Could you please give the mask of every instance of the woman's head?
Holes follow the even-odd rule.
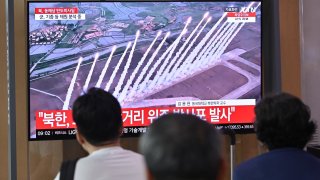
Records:
[[[308,106],[303,103],[300,99],[292,95],[285,93],[280,93],[280,94],[269,96],[263,99],[256,105],[255,110],[256,117],[255,128],[257,135],[259,140],[267,145],[270,150],[274,149],[290,147],[299,148],[303,148],[311,138],[315,130],[315,124],[310,119],[310,110]]]

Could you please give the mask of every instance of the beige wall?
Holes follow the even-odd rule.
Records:
[[[59,170],[62,160],[63,156],[62,141],[38,141],[34,142],[29,142],[29,174],[30,180],[52,180],[56,175]]]
[[[312,114],[313,119],[317,122],[318,127],[320,127],[320,94],[319,96],[320,88],[319,78],[320,74],[320,24],[318,23],[320,18],[320,14],[319,10],[320,6],[320,0],[301,0],[301,16],[301,51],[301,77],[302,81],[301,85],[302,97],[305,102],[310,106]],[[312,143],[320,144],[320,128],[318,128],[317,134]]]
[[[280,12],[280,32],[281,68],[282,90],[293,94],[299,96],[301,95],[301,90],[300,86],[301,82],[300,73],[301,73],[300,66],[300,44],[299,9],[299,0],[279,0],[280,4],[279,10]]]
[[[8,127],[7,120],[8,115],[7,110],[7,76],[6,71],[7,67],[6,62],[7,57],[6,38],[6,26],[5,5],[5,1],[1,0],[0,3],[0,103],[1,101],[0,108],[0,128],[1,126],[0,133],[0,160],[1,158],[0,165],[0,179],[8,179],[8,136],[7,125]]]

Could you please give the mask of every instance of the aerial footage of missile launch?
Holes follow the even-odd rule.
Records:
[[[31,133],[35,131],[34,115],[37,110],[70,110],[75,99],[92,87],[98,87],[110,92],[118,99],[123,108],[170,106],[175,106],[176,101],[181,100],[257,99],[261,97],[261,4],[257,2],[71,2],[49,3],[31,2],[29,6],[29,76],[30,98],[30,129]],[[251,17],[242,17],[242,12],[247,13]]]

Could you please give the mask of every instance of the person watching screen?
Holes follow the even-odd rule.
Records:
[[[144,180],[146,177],[145,166],[143,156],[128,150],[121,148],[119,138],[122,134],[123,124],[120,105],[116,98],[111,94],[101,89],[95,88],[91,88],[87,93],[77,98],[73,105],[73,118],[77,128],[76,138],[79,144],[90,154],[86,157],[79,159],[75,166],[74,179],[78,180],[99,179],[126,180]],[[60,179],[60,174],[58,174],[56,180]]]
[[[256,119],[255,124],[255,130],[258,139],[267,146],[269,152],[258,156],[241,164],[235,169],[234,176],[234,180],[320,180],[320,160],[303,150],[303,149],[311,138],[315,131],[316,126],[314,122],[310,120],[311,115],[309,107],[303,103],[300,99],[292,95],[285,93],[281,93],[276,95],[266,97],[257,104],[255,108]]]
[[[219,134],[213,126],[194,115],[180,114],[169,114],[160,117],[151,124],[147,132],[140,140],[139,147],[146,160],[148,175],[149,180],[217,180],[223,177],[224,171],[224,166],[221,149],[221,144]]]

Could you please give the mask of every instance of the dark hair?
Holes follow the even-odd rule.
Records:
[[[220,170],[221,160],[222,160],[220,138],[214,126],[202,120],[198,116],[183,114],[169,114],[161,117],[154,122],[149,128],[146,134],[140,139],[140,150],[145,157],[148,168],[156,180],[210,180],[216,179]]]
[[[303,103],[300,99],[292,95],[286,93],[282,93],[276,95],[270,96],[263,99],[256,105],[255,110],[256,117],[255,128],[257,136],[259,140],[267,145],[269,149],[273,149],[282,148],[288,147],[303,148],[311,138],[315,130],[315,124],[310,119],[310,111],[308,106]]]
[[[121,135],[122,124],[121,107],[119,103],[115,97],[110,93],[98,88],[91,88],[87,93],[77,98],[73,105],[73,118],[77,126],[78,131],[83,135],[90,144],[98,146],[103,145],[106,141],[115,140]]]

